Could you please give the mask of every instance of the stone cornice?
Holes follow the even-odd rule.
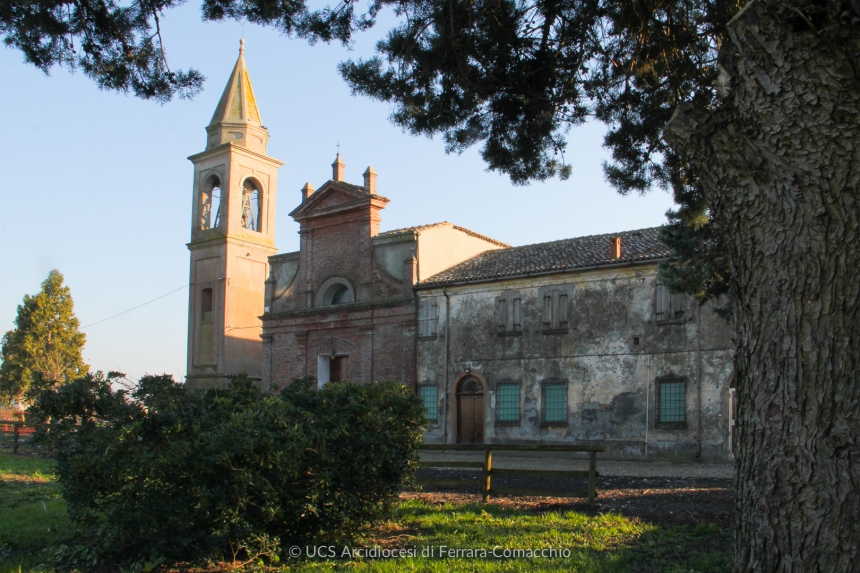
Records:
[[[221,154],[234,152],[240,155],[245,155],[252,158],[264,161],[275,167],[280,167],[284,165],[284,162],[263,154],[258,153],[251,151],[244,147],[228,142],[214,147],[205,151],[190,156],[186,158],[196,164],[201,161]]]
[[[366,311],[378,308],[386,308],[400,306],[414,305],[415,299],[411,297],[409,298],[402,298],[385,301],[377,301],[358,303],[353,303],[289,311],[273,312],[267,313],[259,317],[263,322],[263,328],[267,329],[266,320],[271,321],[286,318],[293,318],[323,314],[339,314]]]
[[[278,248],[272,244],[266,244],[248,240],[238,237],[221,235],[217,235],[213,237],[190,242],[186,244],[187,248],[192,251],[218,245],[225,244],[247,247],[252,247],[259,250],[270,251],[274,254],[278,252]]]

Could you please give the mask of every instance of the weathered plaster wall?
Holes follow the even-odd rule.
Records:
[[[702,458],[725,458],[728,454],[728,390],[732,371],[731,326],[714,314],[709,305],[699,308],[692,299],[687,303],[683,320],[658,325],[653,316],[656,263],[643,266],[582,272],[417,291],[420,300],[435,297],[439,310],[438,337],[418,340],[418,384],[438,386],[438,420],[426,431],[426,441],[455,443],[457,439],[453,405],[457,381],[469,371],[485,383],[485,440],[541,442],[553,440],[598,441],[607,444],[610,456],[633,457],[697,456],[700,440]],[[666,375],[686,380],[686,429],[660,429],[655,426],[655,382]],[[548,380],[567,380],[568,416],[566,425],[548,427],[541,424],[541,382]],[[542,302],[545,291],[566,288],[569,298],[569,331],[545,334]],[[512,425],[497,424],[496,385],[506,381],[520,382],[520,423]],[[498,296],[514,293],[522,299],[522,334],[499,335],[497,308]]]

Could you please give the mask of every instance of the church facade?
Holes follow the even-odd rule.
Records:
[[[724,459],[732,457],[733,406],[731,328],[708,304],[700,306],[686,296],[671,294],[659,281],[656,265],[670,254],[654,228],[515,247],[447,222],[380,232],[381,213],[390,200],[377,193],[375,169],[367,167],[361,185],[347,182],[340,154],[332,165],[332,178],[316,189],[308,182],[295,196],[298,204],[289,215],[300,224],[300,250],[276,255],[274,222],[278,161],[266,155],[267,129],[262,126],[241,49],[239,58],[207,131],[207,150],[193,156],[194,174],[187,384],[194,387],[223,386],[230,375],[245,372],[271,391],[303,376],[314,376],[319,386],[334,381],[365,383],[376,380],[397,380],[414,389],[424,401],[429,425],[424,440],[437,443],[602,443],[619,458],[695,458]]]

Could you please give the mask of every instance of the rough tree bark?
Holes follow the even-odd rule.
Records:
[[[754,0],[730,24],[730,41],[723,46],[721,78],[722,102],[718,109],[698,110],[689,105],[679,108],[663,135],[671,146],[689,160],[700,174],[718,223],[725,230],[732,263],[737,329],[736,377],[739,396],[740,452],[737,469],[734,571],[791,572],[860,572],[860,29],[856,2],[828,20],[821,12],[841,3]]]

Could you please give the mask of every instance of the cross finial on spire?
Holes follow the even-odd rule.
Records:
[[[340,144],[339,141],[336,145],[337,153],[339,155]]]
[[[240,56],[244,54],[244,45],[245,41],[243,37],[241,40],[240,38],[240,52],[239,50]]]

